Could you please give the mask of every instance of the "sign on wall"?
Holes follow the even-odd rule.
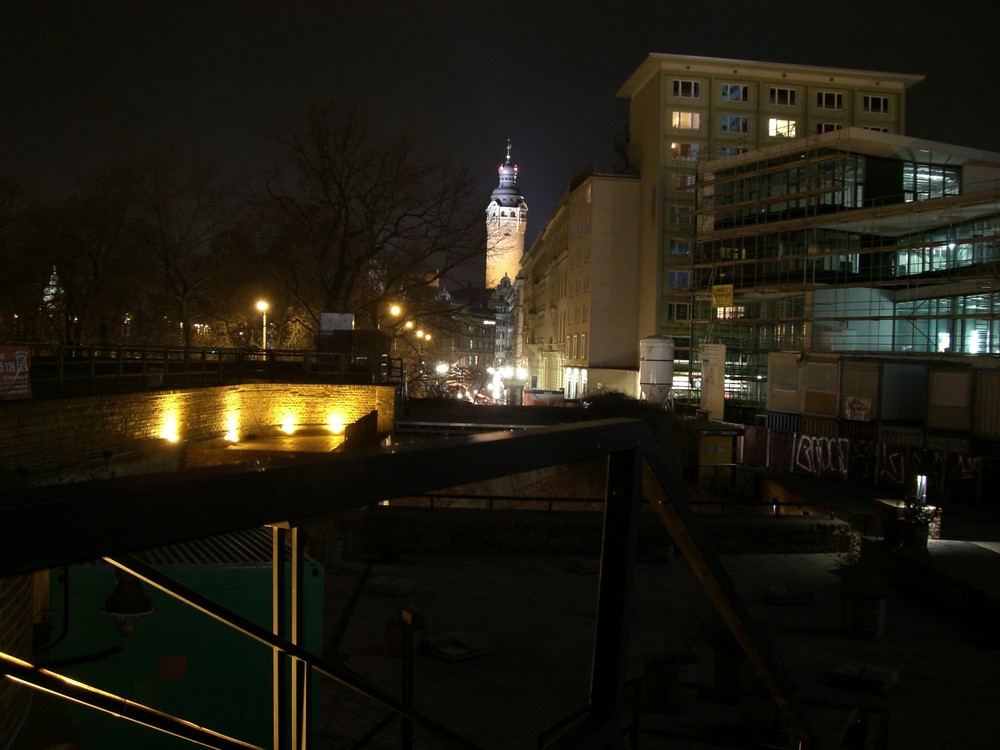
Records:
[[[13,400],[30,398],[32,394],[29,374],[30,368],[30,358],[28,350],[10,346],[0,346],[0,400]]]

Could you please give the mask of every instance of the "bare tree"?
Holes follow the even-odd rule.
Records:
[[[266,208],[268,259],[277,276],[316,325],[321,312],[353,313],[358,327],[378,327],[387,302],[407,298],[417,301],[425,297],[416,291],[431,286],[483,251],[485,233],[470,173],[425,155],[405,134],[389,138],[377,134],[370,117],[356,105],[340,111],[329,101],[312,105],[302,129],[276,138],[279,163],[259,202]]]
[[[39,308],[42,290],[48,278],[51,266],[30,247],[28,241],[28,209],[25,193],[21,186],[13,181],[0,178],[0,265],[4,270],[0,277],[0,340],[30,340],[40,338],[44,328]]]
[[[148,284],[147,290],[148,315],[163,314],[169,329],[163,331],[167,337],[187,346],[191,345],[194,331],[193,324],[200,315],[208,314],[217,285],[235,254],[233,231],[238,221],[238,206],[231,191],[219,182],[213,166],[183,159],[176,148],[171,146],[159,150],[134,164],[135,212],[131,225],[137,239],[141,256],[140,265]]]

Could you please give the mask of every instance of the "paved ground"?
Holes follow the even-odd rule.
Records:
[[[394,652],[399,636],[393,627],[404,604],[421,611],[427,623],[426,637],[461,631],[489,648],[487,654],[454,663],[419,654],[415,661],[414,703],[417,709],[486,749],[536,748],[539,733],[586,705],[598,577],[579,561],[559,556],[405,556],[394,565],[344,563],[339,570],[328,569],[328,658],[338,653],[349,667],[394,695],[399,695],[402,662]],[[889,748],[984,749],[998,747],[1000,716],[995,711],[1000,654],[995,640],[973,624],[927,606],[923,596],[891,591],[885,636],[874,639],[847,638],[842,632],[835,556],[826,554],[728,555],[722,560],[756,622],[766,632],[826,748],[836,748],[852,707],[865,706],[887,713]],[[744,741],[748,734],[736,703],[713,700],[714,657],[703,636],[713,608],[683,559],[668,561],[638,564],[631,676],[642,676],[646,656],[683,640],[695,643],[697,660],[688,679],[701,686],[701,698],[674,714],[644,713],[643,725],[678,732],[719,733],[732,728]],[[385,710],[333,687],[323,686],[318,748],[346,748],[386,714]],[[831,673],[851,661],[898,671],[899,683],[882,696],[831,685]],[[764,602],[764,591],[779,584],[812,592],[813,603],[775,607]],[[702,748],[724,746],[644,734],[640,747]],[[1000,557],[990,545],[976,545],[991,563],[975,562],[975,569],[996,588]],[[414,590],[404,595],[377,592],[358,584],[387,575],[394,584],[413,582]],[[398,722],[393,721],[368,746],[377,748],[400,747]],[[417,727],[415,747],[443,747]],[[345,630],[337,632],[338,616],[352,612]]]

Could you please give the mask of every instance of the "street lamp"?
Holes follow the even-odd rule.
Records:
[[[267,346],[267,318],[266,313],[269,308],[269,304],[264,300],[258,300],[256,304],[256,308],[262,315],[262,349],[266,350]]]

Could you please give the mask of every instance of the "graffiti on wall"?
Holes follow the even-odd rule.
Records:
[[[794,458],[794,470],[798,473],[805,473],[827,478],[847,479],[848,473],[850,440],[844,438],[813,436],[803,434],[797,436]]]

